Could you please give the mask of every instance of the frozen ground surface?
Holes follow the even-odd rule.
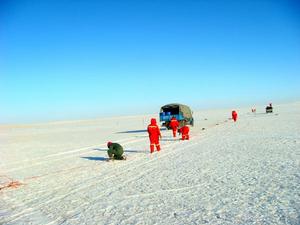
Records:
[[[191,128],[191,141],[180,141],[172,138],[171,131],[162,130],[162,151],[149,156],[149,141],[145,129],[152,115],[113,118],[85,121],[75,121],[25,125],[0,126],[0,224],[54,224],[89,224],[212,224],[244,224],[300,224],[300,102],[274,106],[274,114],[265,114],[263,107],[257,108],[257,114],[249,113],[250,109],[238,109],[239,118],[236,123],[229,119],[231,109],[195,112],[195,127]],[[106,162],[106,141],[120,142],[125,149],[128,161]]]

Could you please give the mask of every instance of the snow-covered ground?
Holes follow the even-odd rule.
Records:
[[[230,120],[231,109],[194,112],[195,126],[191,128],[191,140],[187,141],[174,140],[170,131],[162,130],[162,152],[149,154],[149,142],[146,129],[152,115],[109,118],[85,121],[72,121],[40,124],[0,126],[0,224],[140,224],[279,224],[300,224],[300,102],[288,104],[274,105],[274,114],[264,114],[264,107],[258,107],[256,114],[251,113],[250,108],[238,109],[239,117],[236,123]],[[106,162],[106,141],[118,142],[124,146],[128,160],[122,161]]]

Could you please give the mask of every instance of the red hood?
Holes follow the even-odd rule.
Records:
[[[156,125],[156,120],[157,119],[153,118],[151,120],[151,125]]]

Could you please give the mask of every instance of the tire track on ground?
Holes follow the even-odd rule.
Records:
[[[119,166],[115,169],[115,173],[117,169],[124,171],[120,174],[123,174],[127,173],[131,170],[134,170],[139,167],[149,163],[152,163],[157,160],[163,157],[167,157],[169,155],[175,154],[176,152],[185,148],[178,148],[174,150],[166,154],[166,153],[147,162],[143,162],[136,165],[135,167],[131,168],[130,165],[134,163],[137,160],[133,160],[130,164],[124,164],[121,168]],[[35,207],[30,209],[30,211],[36,211],[36,209],[53,202],[59,200],[66,198],[72,194],[73,194],[91,187],[95,185],[99,185],[99,183],[89,182],[89,184],[84,186],[77,189],[73,189],[69,194],[65,196],[61,196],[56,198],[52,198],[50,201],[44,202],[41,204],[36,205]],[[165,145],[164,144],[164,148],[171,146],[176,146],[180,144],[187,143],[185,142],[187,141],[183,142],[179,141],[181,142],[172,143]],[[105,182],[105,181],[115,177],[117,176],[115,174],[103,178],[102,180],[101,178],[101,183]],[[22,216],[24,213],[28,211],[28,210],[24,211],[23,211],[19,214],[17,214],[17,218],[14,218],[9,221],[14,221],[18,219],[19,217],[18,215]],[[144,141],[142,140],[135,140],[131,138],[130,137],[131,142],[130,141],[127,143],[132,143]],[[88,179],[83,181],[94,181],[97,176]],[[121,169],[126,166],[128,167],[128,165],[129,165],[129,169],[125,170]],[[188,145],[186,148],[191,147],[197,144],[198,143],[196,143],[192,145]],[[32,201],[21,204],[24,206],[29,203],[29,205]],[[140,157],[141,158],[137,158],[138,162],[144,159]],[[46,199],[51,196],[52,192],[51,194],[42,199]],[[196,137],[200,135],[198,134],[199,135],[194,135],[194,138],[190,139],[192,140]],[[64,189],[63,188],[65,187],[61,187],[57,189],[56,190]],[[210,127],[214,127],[217,125],[213,125]],[[76,186],[81,186],[77,184]],[[121,175],[119,174],[118,174],[119,177]],[[80,184],[82,183],[81,181]]]
[[[86,150],[92,148],[96,148],[100,146],[98,145],[94,145],[90,146],[82,147],[81,148],[69,150],[70,151],[61,152],[49,155],[45,157],[36,158],[31,160],[25,160],[21,162],[17,162],[13,164],[18,164],[26,162],[34,162],[39,160],[39,162],[33,163],[25,167],[24,166],[16,167],[18,168],[7,169],[6,172],[12,172],[20,170],[22,170],[34,167],[34,166],[43,165],[47,162],[53,162],[63,160],[74,157],[74,155],[64,157],[60,157],[62,155],[66,155],[77,152],[82,152],[89,153],[87,152],[92,152],[95,150],[90,150],[86,151]],[[129,138],[127,142],[122,142],[125,144],[133,143],[136,142],[140,141],[140,140],[132,138]],[[53,160],[44,160],[42,159],[53,158],[54,158]],[[101,148],[105,148],[107,147],[103,145],[99,147]],[[121,142],[123,140],[121,139],[122,140],[117,140],[117,142]],[[60,158],[55,159],[55,157],[59,157]]]
[[[153,167],[150,167],[143,172],[143,173],[133,177],[133,178],[126,180],[119,185],[115,186],[114,187],[109,189],[108,191],[103,193],[99,195],[98,194],[96,198],[93,198],[93,201],[88,201],[88,207],[80,211],[86,211],[90,208],[89,206],[93,205],[93,204],[101,199],[105,196],[110,194],[108,193],[112,193],[120,188],[120,187],[125,186],[135,180],[139,179],[147,173],[153,170]],[[138,167],[148,165],[146,164],[156,163],[158,160],[159,159],[166,157],[171,154],[176,154],[177,151],[185,151],[187,149],[193,147],[193,146],[198,144],[198,141],[197,143],[191,144],[188,145],[183,148],[179,148],[175,149],[176,151],[176,153],[174,150],[174,145],[176,144],[170,144],[173,148],[168,150],[170,151],[169,152],[164,154],[165,155],[159,155],[159,157],[157,157],[145,162],[143,162],[131,169],[130,168],[131,171],[126,171],[126,173],[132,172],[132,171],[136,171]],[[178,145],[182,145],[184,144],[182,141],[181,143],[177,143],[175,147]],[[97,185],[97,183],[93,184],[89,187],[89,190],[92,185]],[[74,210],[74,207],[71,209]],[[75,212],[78,213],[78,212],[79,211]],[[201,141],[203,140],[202,138]],[[208,154],[210,153],[205,153]]]

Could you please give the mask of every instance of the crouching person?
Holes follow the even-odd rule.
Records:
[[[123,155],[124,151],[123,148],[120,144],[116,143],[108,142],[107,145],[108,149],[109,148],[107,152],[109,157],[109,160],[113,159],[118,160],[124,160],[127,158]]]
[[[179,129],[179,132],[182,136],[182,138],[180,139],[185,140],[189,140],[189,132],[190,130],[186,123],[185,122],[184,126]]]

